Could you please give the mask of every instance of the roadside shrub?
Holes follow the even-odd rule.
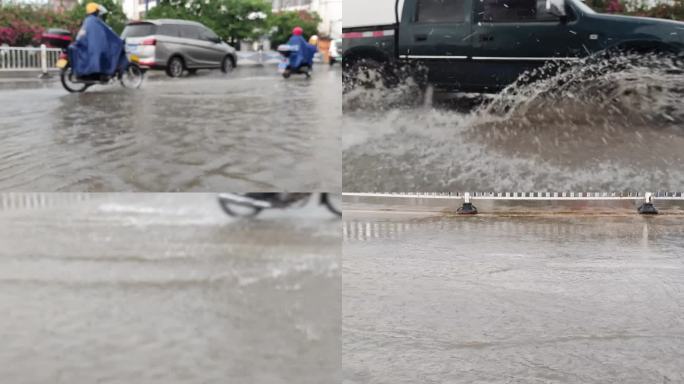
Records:
[[[684,20],[684,0],[674,0],[668,3],[659,3],[653,6],[651,2],[641,0],[588,0],[587,4],[598,12],[615,13],[637,16],[660,18],[676,20]]]
[[[0,44],[6,44],[14,46],[39,46],[42,33],[49,28],[60,28],[70,30],[74,35],[78,30],[85,15],[85,0],[83,0],[72,9],[61,13],[54,11],[50,8],[28,4],[9,4],[0,6],[0,40]],[[106,21],[116,33],[121,33],[125,24],[126,18],[120,5],[112,0],[98,0],[109,10]]]
[[[677,0],[670,4],[661,3],[651,7],[642,3],[630,10],[628,14],[640,16],[652,17],[679,20],[684,20],[684,0]]]
[[[39,45],[41,36],[45,29],[50,28],[63,28],[75,31],[78,27],[79,23],[72,19],[69,14],[62,14],[55,12],[49,8],[30,5],[5,5],[0,7],[0,26],[0,44],[5,44],[17,46]]]
[[[12,46],[16,45],[17,35],[16,31],[13,28],[9,27],[3,27],[1,28],[0,29],[0,45],[2,45],[6,44]]]

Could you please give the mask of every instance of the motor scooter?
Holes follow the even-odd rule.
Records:
[[[292,68],[290,64],[290,56],[294,54],[298,51],[298,48],[299,47],[285,44],[281,44],[277,49],[281,56],[281,60],[278,66],[278,70],[281,75],[286,79],[295,74],[302,74],[306,76],[306,78],[310,78],[313,65],[313,62],[306,62],[297,68]]]
[[[61,52],[56,63],[56,67],[60,70],[60,79],[63,86],[66,90],[73,93],[78,92],[83,92],[90,87],[97,84],[108,84],[118,79],[124,87],[131,88],[140,88],[147,68],[140,65],[138,56],[132,54],[128,54],[128,66],[125,68],[120,68],[112,76],[96,75],[78,77],[73,73],[68,53],[69,47],[74,41],[69,30],[52,28],[42,34],[41,42],[50,47],[55,47],[61,49]],[[126,55],[125,47],[122,49],[121,55]],[[124,42],[123,47],[126,46]]]
[[[145,69],[139,65],[139,59],[137,55],[132,54],[128,55],[128,64],[126,68],[118,68],[115,73],[110,76],[97,74],[88,76],[79,77],[74,74],[69,59],[67,48],[64,47],[55,66],[60,69],[60,79],[63,86],[67,91],[74,93],[83,92],[90,87],[97,84],[104,85],[112,83],[114,81],[118,80],[124,88],[139,88],[143,82],[145,73]],[[121,54],[126,56],[125,48],[123,48]]]

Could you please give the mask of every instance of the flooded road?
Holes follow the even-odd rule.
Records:
[[[434,98],[420,99],[418,89],[409,82],[391,90],[354,90],[344,96],[343,142],[343,182],[346,190],[374,192],[480,190],[514,191],[533,190],[679,190],[684,184],[684,101],[684,73],[664,62],[643,61],[620,70],[606,70],[612,63],[583,65],[544,81],[513,86],[498,95],[461,94],[456,96],[436,93]],[[472,107],[484,100],[486,105]]]
[[[340,187],[341,70],[319,64],[310,82],[300,75],[284,81],[273,66],[246,68],[239,67],[227,77],[218,72],[202,71],[196,76],[170,79],[156,73],[138,90],[123,89],[120,85],[96,86],[81,94],[67,94],[57,80],[44,86],[33,83],[0,83],[0,141],[4,145],[0,157],[0,190],[23,191],[200,191],[314,190],[338,191]]]
[[[297,210],[266,213],[251,221],[236,221],[222,214],[213,194],[121,195],[54,194],[50,195],[0,195],[0,339],[0,374],[4,381],[16,383],[264,383],[334,383],[340,378],[340,221],[320,207],[312,206]]]
[[[684,225],[680,217],[570,217],[426,217],[413,214],[353,213],[345,210],[343,266],[343,382],[348,384],[373,383],[634,383],[678,383],[684,381],[684,251]]]

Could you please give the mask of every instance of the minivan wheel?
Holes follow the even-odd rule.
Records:
[[[179,77],[182,75],[184,68],[183,60],[179,57],[177,56],[173,56],[169,61],[166,70],[168,76],[173,77]]]
[[[222,62],[221,69],[222,73],[231,73],[235,66],[234,62],[230,56],[225,56]]]

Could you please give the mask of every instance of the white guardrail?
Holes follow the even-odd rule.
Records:
[[[282,59],[281,55],[276,51],[237,51],[238,59],[238,65],[253,65],[276,64],[280,63]],[[314,63],[323,63],[323,58],[319,51],[314,55]]]
[[[61,51],[59,48],[47,48],[44,44],[39,47],[18,47],[0,46],[0,71],[40,71],[45,74],[50,70],[57,70],[55,66]]]
[[[626,199],[624,200],[643,199],[649,195],[660,200],[669,199],[684,200],[684,192],[659,192],[653,193],[647,192],[643,193],[635,192],[612,193],[604,192],[497,192],[462,192],[426,193],[409,193],[343,193],[344,196],[373,197],[386,197],[436,199],[463,199],[468,196],[470,199],[487,200],[597,200],[615,200]]]
[[[281,58],[280,54],[275,51],[237,51],[238,61],[237,59],[238,65],[243,65],[245,64],[250,65],[277,64],[280,62]]]
[[[480,212],[519,212],[550,211],[567,213],[578,212],[600,212],[637,211],[644,214],[657,214],[656,204],[669,213],[684,213],[684,192],[672,192],[641,193],[633,192],[616,193],[600,192],[526,192],[522,193],[488,192],[456,192],[454,193],[343,193],[343,201],[352,209],[413,210],[431,212],[453,212],[473,214],[478,213],[478,206]]]
[[[58,70],[55,66],[61,51],[59,48],[47,48],[44,44],[39,47],[20,47],[0,46],[0,71],[40,71],[45,74],[50,70]],[[280,62],[281,58],[280,54],[276,51],[238,51],[238,65],[255,65],[276,64]],[[318,63],[322,63],[322,56],[318,52],[314,58],[314,62]]]

